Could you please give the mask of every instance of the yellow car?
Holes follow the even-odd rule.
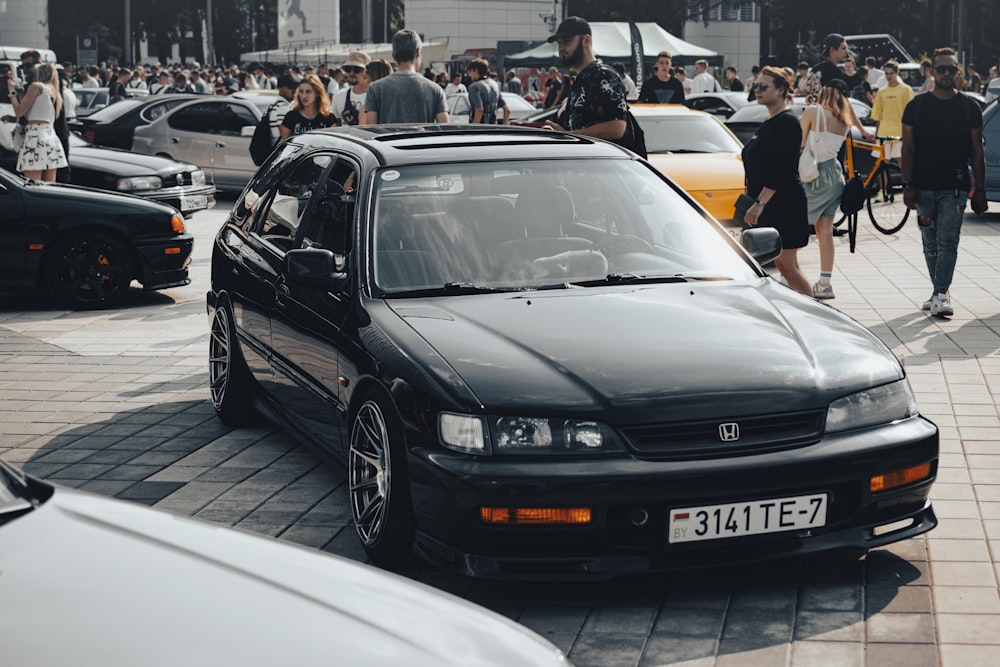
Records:
[[[742,145],[738,138],[714,116],[679,105],[633,104],[631,110],[644,132],[649,162],[681,187],[716,219],[723,221],[732,220],[736,198],[745,190],[745,176],[741,157]]]

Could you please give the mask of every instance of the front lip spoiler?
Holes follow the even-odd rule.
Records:
[[[634,573],[703,569],[838,550],[852,551],[859,555],[866,551],[923,534],[935,528],[939,522],[928,499],[920,509],[905,516],[860,526],[851,526],[826,534],[810,536],[807,531],[789,533],[789,539],[746,546],[736,550],[712,550],[722,556],[715,560],[703,550],[684,553],[671,553],[666,549],[655,553],[600,555],[586,554],[548,558],[502,557],[461,552],[440,541],[421,532],[417,534],[415,548],[419,555],[434,564],[457,573],[477,578],[507,580],[535,580],[600,581]],[[907,525],[876,535],[876,529],[909,520]]]

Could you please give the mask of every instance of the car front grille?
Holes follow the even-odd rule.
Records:
[[[685,460],[699,458],[715,458],[756,454],[796,448],[817,442],[821,436],[826,410],[714,419],[710,420],[666,423],[621,428],[630,447],[641,456],[666,460]]]

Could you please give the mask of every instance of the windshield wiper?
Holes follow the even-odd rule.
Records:
[[[606,285],[658,283],[684,283],[694,281],[731,280],[728,276],[707,276],[679,274],[659,275],[654,274],[648,275],[642,275],[634,273],[610,273],[602,279],[597,279],[575,282],[571,285],[587,287]]]

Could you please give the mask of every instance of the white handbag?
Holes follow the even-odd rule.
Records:
[[[799,160],[798,168],[800,179],[803,183],[808,183],[817,179],[819,175],[817,155],[815,146],[818,142],[817,132],[821,132],[820,125],[825,125],[825,114],[821,106],[816,105],[815,107],[817,120],[816,125],[810,132],[805,146],[803,148]]]

